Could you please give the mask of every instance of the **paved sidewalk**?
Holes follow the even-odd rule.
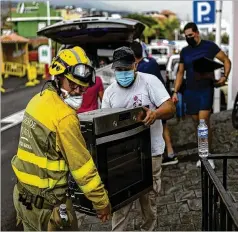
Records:
[[[9,77],[5,79],[4,77],[3,80],[3,87],[6,91],[6,93],[12,93],[10,92],[15,91],[19,89],[30,88],[25,86],[25,85],[28,81],[27,77],[23,77],[21,78],[13,76],[9,76]],[[40,81],[40,84],[43,84],[45,80],[39,77],[39,78],[36,79]]]
[[[162,177],[162,188],[159,199],[157,203],[158,207],[158,217],[156,229],[158,231],[188,231],[201,230],[201,210],[202,206],[201,199],[202,194],[201,191],[201,179],[200,168],[195,167],[197,158],[196,154],[190,155],[188,161],[188,156],[181,159],[177,165],[169,166],[163,168]],[[231,193],[232,198],[235,202],[238,210],[238,160],[228,161],[228,189]],[[90,231],[111,231],[111,221],[102,225],[96,217],[84,216],[82,214],[83,222],[79,230]],[[141,219],[139,207],[136,205],[132,210],[130,214],[130,223],[127,228],[128,231],[136,230],[140,230],[140,225]],[[216,172],[219,177],[222,177],[222,165],[221,161],[215,161],[216,167]]]

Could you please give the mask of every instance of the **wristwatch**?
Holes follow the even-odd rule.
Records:
[[[175,91],[173,92],[177,94],[179,92]]]

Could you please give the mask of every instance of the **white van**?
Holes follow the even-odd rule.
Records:
[[[155,59],[159,65],[166,65],[167,62],[169,58],[172,54],[172,47],[168,45],[152,45],[148,46],[148,51],[149,55]]]

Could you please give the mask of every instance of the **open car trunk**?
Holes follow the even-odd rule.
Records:
[[[131,43],[136,39],[140,37],[145,27],[143,24],[138,21],[130,19],[117,19],[101,17],[89,17],[87,18],[81,18],[76,20],[64,21],[59,22],[44,28],[38,31],[37,34],[40,36],[44,36],[51,39],[56,42],[62,45],[60,49],[73,47],[74,46],[79,46],[83,48],[86,52],[94,67],[97,69],[101,66],[101,61],[103,61],[105,68],[101,68],[98,75],[103,79],[103,83],[107,85],[113,81],[108,79],[114,78],[110,69],[110,66],[107,66],[111,63],[113,51],[117,48],[123,46],[127,46]],[[106,77],[101,75],[110,75]],[[106,68],[106,72],[102,71]]]
[[[63,21],[54,24],[50,26],[46,27],[42,29],[37,32],[38,35],[47,37],[61,44],[74,45],[78,45],[84,47],[96,45],[100,47],[104,47],[101,45],[112,44],[110,45],[121,44],[126,44],[131,42],[135,39],[140,37],[145,27],[143,24],[137,21],[129,19],[120,19],[106,18],[100,17],[96,18],[92,17],[93,18],[82,18],[77,20]]]

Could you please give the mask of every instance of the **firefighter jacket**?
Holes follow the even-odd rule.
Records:
[[[75,110],[66,105],[57,93],[54,87],[51,84],[47,89],[33,97],[26,108],[21,128],[19,144],[17,153],[12,160],[12,167],[17,177],[18,181],[29,191],[33,194],[42,196],[53,205],[57,202],[61,202],[65,197],[68,186],[67,178],[70,171],[78,185],[87,198],[91,200],[95,209],[104,209],[109,203],[108,195],[105,190],[92,158],[89,152],[86,148],[85,142],[80,130],[80,124]]]

